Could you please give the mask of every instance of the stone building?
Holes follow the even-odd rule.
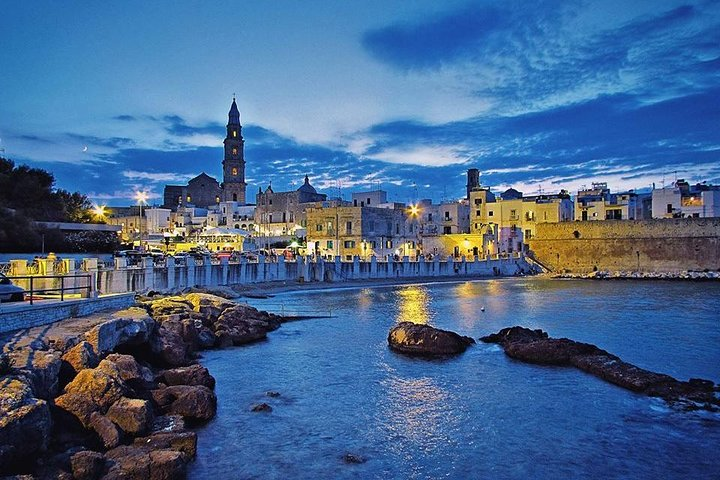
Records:
[[[318,193],[310,183],[308,176],[306,175],[303,184],[296,190],[284,192],[274,192],[271,186],[268,186],[264,192],[260,188],[256,197],[255,220],[256,230],[260,236],[277,237],[298,235],[298,229],[304,229],[306,222],[306,212],[307,208],[327,199],[327,195]]]
[[[339,200],[324,205],[307,209],[307,238],[308,252],[327,258],[339,256],[344,260],[351,260],[354,255],[366,260],[373,255],[383,259],[389,256],[408,256],[415,258],[419,252],[417,242],[414,236],[408,236],[406,230],[406,213],[404,209],[394,209],[362,206],[342,205]]]
[[[218,205],[222,201],[233,201],[245,205],[246,197],[244,142],[241,131],[240,116],[234,96],[228,115],[228,123],[226,127],[226,137],[224,141],[224,157],[222,162],[223,172],[223,180],[222,185],[214,178],[204,172],[189,181],[187,185],[166,185],[163,194],[163,208],[168,208],[174,211],[186,206],[207,208]]]
[[[488,189],[477,189],[470,193],[470,233],[485,235],[488,240],[485,246],[485,254],[510,253],[523,250],[525,241],[534,237],[537,223],[554,223],[574,220],[573,203],[568,192],[562,191],[557,194],[544,194],[532,196],[525,196],[513,189],[503,194],[498,198]]]
[[[579,190],[575,198],[574,209],[575,220],[581,221],[614,220],[634,220],[643,218],[642,197],[634,192],[612,193],[605,182],[593,182],[591,188]]]

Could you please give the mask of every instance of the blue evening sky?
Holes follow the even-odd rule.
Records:
[[[58,187],[80,192],[109,205],[130,204],[136,190],[147,190],[158,203],[165,183],[183,183],[203,171],[221,180],[222,143],[232,94],[236,92],[244,129],[249,200],[271,181],[275,191],[298,187],[306,172],[320,191],[334,195],[380,187],[389,190],[394,201],[455,199],[463,196],[467,168],[480,168],[482,183],[500,191],[511,186],[527,193],[575,190],[594,181],[607,181],[613,190],[659,186],[677,177],[720,184],[720,2],[715,0],[481,1],[274,1],[270,2],[172,1],[73,2],[0,0],[0,147],[10,159],[54,172]]]

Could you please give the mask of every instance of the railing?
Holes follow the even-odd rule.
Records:
[[[79,292],[86,291],[89,298],[92,288],[92,276],[89,274],[81,275],[38,275],[16,276],[7,276],[12,281],[22,280],[29,281],[29,285],[26,291],[29,297],[29,301],[32,306],[35,295],[46,295],[52,293],[59,293],[61,301],[64,301],[66,292]],[[56,288],[46,288],[36,289],[35,287],[37,280],[46,280],[49,279],[60,279],[60,287]],[[66,280],[82,278],[86,279],[86,285],[79,285],[65,286]]]
[[[5,274],[7,275],[10,271],[11,267],[11,264],[8,262],[2,262],[4,263],[0,263],[0,273]]]

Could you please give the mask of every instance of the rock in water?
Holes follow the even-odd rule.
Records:
[[[402,353],[420,355],[439,355],[456,354],[464,352],[468,346],[475,343],[472,338],[460,335],[454,332],[439,329],[426,325],[409,322],[401,322],[392,328],[388,335],[388,342],[391,349]]]
[[[500,344],[508,356],[525,362],[550,365],[572,366],[623,388],[650,396],[662,398],[671,404],[679,405],[689,410],[702,409],[712,411],[720,411],[720,386],[716,386],[710,380],[692,379],[687,382],[680,381],[668,375],[652,372],[628,363],[594,345],[575,341],[565,338],[549,338],[546,332],[515,326],[481,338],[483,342]]]

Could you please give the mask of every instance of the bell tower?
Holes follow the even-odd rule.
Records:
[[[245,162],[244,157],[244,140],[241,133],[240,114],[236,102],[234,95],[228,116],[227,135],[224,141],[223,175],[222,192],[223,201],[236,201],[241,204],[246,204]]]

